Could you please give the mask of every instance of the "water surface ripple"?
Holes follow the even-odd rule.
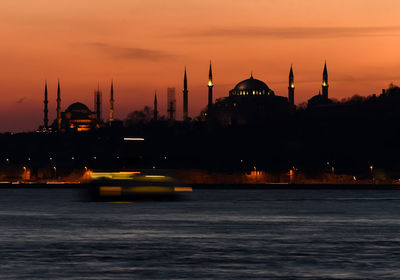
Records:
[[[292,190],[200,190],[186,195],[183,200],[167,202],[140,202],[125,204],[83,201],[79,190],[71,189],[44,190],[0,189],[0,279],[375,279],[395,279],[400,277],[400,191]]]

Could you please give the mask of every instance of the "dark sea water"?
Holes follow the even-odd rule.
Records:
[[[88,202],[83,200],[78,189],[56,189],[22,190],[0,189],[0,279],[400,279],[400,191],[352,190],[201,190],[188,194],[181,201],[161,202],[139,202],[124,204],[104,202]]]

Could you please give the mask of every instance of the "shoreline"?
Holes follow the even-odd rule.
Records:
[[[194,190],[272,190],[276,190],[280,189],[285,190],[303,190],[307,189],[324,190],[332,190],[336,189],[347,190],[400,190],[400,184],[376,183],[377,184],[326,184],[322,183],[310,184],[299,184],[277,183],[268,183],[266,184],[177,184],[177,186],[181,186],[190,187]],[[9,183],[4,182],[0,184],[0,189],[84,189],[91,186],[91,184],[75,182],[51,182],[45,183],[17,182]]]

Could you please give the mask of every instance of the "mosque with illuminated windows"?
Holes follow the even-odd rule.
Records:
[[[108,122],[104,122],[101,115],[102,101],[102,94],[98,88],[94,93],[94,111],[90,110],[88,106],[80,102],[76,102],[68,106],[66,110],[62,112],[61,105],[61,96],[60,83],[58,80],[57,91],[57,101],[56,118],[52,124],[49,124],[48,113],[48,96],[47,81],[45,82],[44,99],[44,114],[43,125],[38,130],[46,132],[54,131],[59,132],[78,131],[76,132],[88,131],[108,125],[110,126],[120,124],[120,121],[116,121],[114,118],[114,87],[113,82],[111,82],[110,95],[110,100],[109,117]]]
[[[217,99],[213,105],[212,98],[213,85],[211,63],[210,66],[208,87],[209,87],[207,114],[209,119],[225,125],[235,125],[253,124],[271,121],[284,118],[290,115],[295,109],[294,98],[295,89],[293,68],[290,67],[289,75],[288,96],[286,97],[276,95],[274,91],[264,82],[254,77],[252,73],[249,78],[238,83],[233,89],[229,91],[229,96]],[[322,90],[323,93],[313,97],[309,101],[309,106],[316,106],[330,103],[328,96],[328,76],[326,62],[323,73]],[[186,73],[185,74],[185,81],[184,85],[187,86]]]
[[[249,78],[238,83],[233,89],[229,91],[229,96],[217,99],[214,103],[213,94],[213,89],[214,85],[213,80],[212,67],[210,62],[208,85],[208,104],[204,119],[224,125],[241,125],[263,123],[272,121],[277,119],[281,120],[288,117],[294,112],[296,107],[294,103],[295,93],[295,88],[293,68],[290,66],[289,76],[288,97],[279,96],[264,82],[255,78],[252,73]],[[48,104],[47,81],[45,87],[44,110],[44,123],[39,130],[44,131],[56,131],[60,132],[73,131],[87,131],[106,126],[121,126],[122,122],[114,120],[114,91],[113,82],[111,83],[110,96],[109,119],[105,123],[101,117],[101,93],[98,89],[94,94],[94,111],[90,110],[85,104],[78,102],[71,104],[63,113],[61,109],[61,101],[60,84],[58,81],[57,96],[57,116],[52,125],[49,125],[48,114]],[[331,104],[332,102],[328,97],[328,73],[326,63],[325,63],[322,82],[322,93],[312,97],[308,101],[309,107]],[[185,68],[183,87],[183,121],[190,121],[188,112],[189,94],[186,69]],[[154,120],[157,121],[158,112],[157,107],[157,98],[155,95],[154,106]]]

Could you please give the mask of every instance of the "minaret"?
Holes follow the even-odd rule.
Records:
[[[295,88],[294,83],[294,78],[293,69],[291,65],[289,76],[289,80],[288,95],[288,101],[290,105],[294,106],[294,92]]]
[[[99,83],[98,85],[98,89],[94,91],[94,105],[96,116],[97,125],[99,125],[101,122],[101,99],[102,95],[99,89]]]
[[[328,99],[328,90],[329,86],[328,81],[328,74],[327,70],[326,61],[325,62],[324,70],[323,74],[322,87],[322,96],[327,99]]]
[[[184,81],[183,98],[183,119],[185,122],[188,118],[188,94],[187,81],[186,66],[185,68],[184,77]]]
[[[154,110],[153,115],[154,113],[153,120],[156,121],[157,121],[158,117],[158,113],[157,102],[157,96],[155,91],[154,102]]]
[[[114,121],[114,89],[113,80],[111,81],[110,96],[110,106],[109,117],[109,121],[110,123]]]
[[[57,94],[57,129],[60,133],[61,129],[61,104],[60,87],[60,82],[58,79]]]
[[[48,128],[48,98],[47,83],[47,79],[45,82],[44,100],[44,130],[47,130]]]
[[[213,88],[212,73],[212,69],[211,60],[210,62],[209,73],[208,90],[208,109],[209,111],[212,107],[213,101]]]

